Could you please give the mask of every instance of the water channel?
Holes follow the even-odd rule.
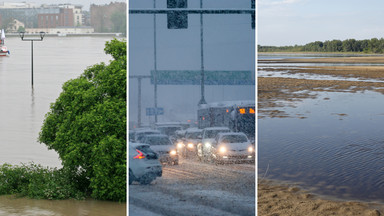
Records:
[[[34,87],[31,86],[31,41],[23,41],[18,37],[9,37],[4,41],[11,53],[10,57],[0,57],[0,164],[6,163],[18,165],[31,162],[51,167],[61,167],[61,163],[56,152],[47,149],[46,145],[38,143],[37,138],[44,119],[44,115],[49,111],[50,104],[54,102],[59,95],[63,84],[70,79],[76,78],[89,66],[102,62],[108,63],[112,58],[104,53],[105,41],[111,41],[112,37],[46,37],[43,41],[34,42]],[[32,200],[26,199],[16,199],[5,196],[0,196],[0,215],[110,215],[126,215],[126,205],[113,202],[105,202],[92,200],[78,201],[69,200],[61,201]]]

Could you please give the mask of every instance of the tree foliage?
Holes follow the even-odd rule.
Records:
[[[108,65],[100,63],[86,69],[80,77],[68,81],[62,86],[63,91],[57,99],[55,103],[51,104],[50,110],[46,115],[39,137],[39,141],[58,153],[64,168],[74,171],[82,178],[81,183],[84,191],[90,194],[93,198],[107,200],[125,201],[126,197],[126,42],[115,39],[106,43],[105,52],[112,55],[114,60]]]
[[[373,39],[358,40],[354,39],[338,40],[327,41],[321,42],[323,41],[317,41],[309,43],[304,45],[286,46],[262,46],[258,45],[258,51],[261,52],[344,52],[367,53],[384,53],[384,39],[371,38]]]

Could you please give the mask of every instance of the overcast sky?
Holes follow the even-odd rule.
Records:
[[[257,4],[258,20],[258,27],[257,44],[264,45],[301,45],[315,41],[321,41],[337,39],[343,40],[352,38],[362,40],[360,39],[380,38],[384,36],[384,15],[383,11],[384,5],[384,1],[380,0],[368,0],[366,1],[356,0],[264,0],[258,0]]]
[[[251,18],[250,14],[234,15],[215,14],[217,15],[204,15],[204,70],[248,70],[255,74],[255,31],[251,27]],[[167,15],[161,14],[156,16],[157,31],[157,70],[201,70],[200,42],[200,15],[188,15],[188,29],[167,29]],[[129,18],[129,75],[149,75],[154,68],[154,50],[153,15],[145,14],[131,14]],[[189,119],[197,119],[197,105],[200,99],[200,85],[158,85],[158,107],[164,107],[164,116],[160,116],[159,121],[183,121]],[[236,85],[231,86],[225,85],[210,85],[205,87],[205,99],[208,103],[221,101],[236,100],[255,100],[255,85],[242,86]],[[145,108],[154,107],[154,86],[145,78],[142,82],[142,120],[147,123],[151,117],[146,116]],[[251,0],[204,0],[204,8],[251,8]],[[130,79],[129,90],[129,104],[130,121],[136,121],[138,108],[138,83],[136,79]],[[131,8],[153,8],[153,0],[132,0],[128,3]],[[188,8],[199,8],[199,0],[188,0]],[[166,0],[156,0],[156,8],[166,8]]]
[[[89,11],[90,4],[92,4],[92,3],[97,5],[108,4],[111,2],[126,2],[126,0],[34,0],[30,1],[16,0],[1,0],[0,2],[7,2],[18,3],[23,2],[32,3],[36,3],[37,5],[44,4],[60,4],[67,3],[78,4],[83,5],[83,10],[85,10]]]

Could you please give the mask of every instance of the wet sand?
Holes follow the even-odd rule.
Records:
[[[304,216],[308,215],[315,216],[326,216],[330,215],[347,216],[347,215],[354,216],[378,216],[383,215],[383,206],[375,203],[368,203],[353,201],[341,201],[323,198],[317,196],[302,190],[297,187],[281,183],[262,180],[261,184],[259,179],[258,188],[258,209],[257,211],[259,216]]]
[[[317,215],[356,215],[377,216],[384,215],[384,203],[369,203],[356,201],[336,200],[332,198],[320,197],[302,190],[295,186],[288,185],[284,183],[264,180],[258,182],[258,215],[278,216]],[[316,92],[322,91],[335,92],[359,92],[367,90],[376,91],[384,94],[384,82],[378,82],[347,81],[339,80],[315,80],[269,77],[258,77],[258,98],[259,118],[263,118],[267,117],[274,118],[296,117],[301,118],[300,116],[290,116],[279,109],[279,107],[286,106],[280,101],[296,101],[308,98],[317,98]],[[323,74],[341,77],[350,77],[368,79],[384,80],[384,66],[324,66],[298,67],[293,64],[294,68],[288,69],[289,73],[302,73]],[[263,60],[263,63],[271,62],[290,63],[341,63],[345,62],[352,63],[384,63],[384,57],[376,57],[347,57],[307,59]],[[287,70],[287,68],[272,68],[267,70],[272,71]]]

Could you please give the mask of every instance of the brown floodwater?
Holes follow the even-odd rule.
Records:
[[[62,90],[62,84],[70,79],[76,78],[89,66],[102,62],[108,63],[112,58],[104,53],[105,42],[110,41],[113,37],[45,37],[43,41],[34,42],[34,88],[31,87],[31,42],[23,41],[18,37],[9,37],[4,40],[11,53],[10,57],[0,57],[0,164],[8,163],[16,165],[32,162],[50,167],[61,167],[61,163],[56,152],[48,149],[44,144],[40,144],[37,140],[45,115],[49,111],[50,103],[54,102]],[[125,205],[113,202],[105,202],[92,200],[78,201],[71,200],[57,201],[18,199],[14,199],[7,196],[0,196],[0,215],[126,215]]]
[[[36,200],[24,198],[16,198],[12,196],[0,196],[0,215],[15,216],[23,215],[34,216],[103,216],[113,216],[126,215],[126,203],[111,202],[105,201],[85,200],[81,201],[73,200]]]

